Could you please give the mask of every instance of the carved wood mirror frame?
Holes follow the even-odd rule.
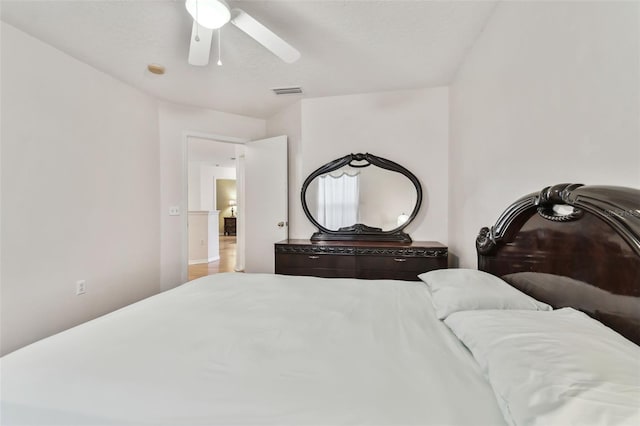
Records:
[[[403,231],[415,218],[421,206],[423,195],[420,183],[415,175],[402,166],[390,160],[367,153],[358,153],[344,156],[322,166],[310,174],[303,183],[301,194],[301,200],[304,213],[314,226],[318,228],[318,232],[314,233],[311,238],[312,241],[385,241],[408,242],[412,241],[409,235]],[[407,221],[393,229],[385,231],[380,228],[372,227],[365,224],[357,223],[351,226],[341,228],[337,230],[332,230],[324,227],[312,216],[306,201],[306,193],[309,186],[314,179],[320,176],[334,171],[344,166],[359,168],[368,167],[372,165],[402,174],[413,184],[416,190],[416,203]]]

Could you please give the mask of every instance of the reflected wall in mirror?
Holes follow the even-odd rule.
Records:
[[[416,177],[405,168],[394,162],[368,154],[351,154],[331,162],[314,171],[304,182],[302,192],[302,204],[306,215],[319,231],[312,236],[312,240],[359,240],[382,241],[411,241],[410,237],[402,231],[414,218],[420,207],[422,196],[421,187]]]
[[[360,169],[354,168],[347,165],[333,172],[320,175],[312,181],[306,191],[306,202],[311,212],[320,225],[328,229],[336,231],[360,222],[384,230],[393,230],[399,225],[398,218],[402,215],[407,217],[416,204],[417,194],[413,185],[405,176],[399,173],[376,167],[371,167]]]

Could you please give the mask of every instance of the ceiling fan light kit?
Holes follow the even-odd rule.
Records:
[[[217,29],[221,27],[229,21],[231,17],[229,6],[222,0],[186,0],[185,5],[188,12],[200,26],[210,29]]]
[[[186,0],[185,5],[188,12],[194,20],[188,61],[190,65],[203,66],[208,65],[213,35],[213,30],[220,28],[229,22],[263,46],[286,63],[292,63],[298,60],[301,56],[298,50],[296,49],[257,20],[242,10],[235,8],[231,10],[224,0]],[[219,56],[217,63],[221,65]]]

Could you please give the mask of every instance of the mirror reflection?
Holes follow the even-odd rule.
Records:
[[[407,177],[400,173],[374,166],[360,168],[343,165],[340,169],[315,177],[306,189],[305,200],[311,214],[318,223],[329,230],[335,231],[360,223],[386,231],[392,230],[403,224],[409,217],[417,201],[417,193],[413,184]]]

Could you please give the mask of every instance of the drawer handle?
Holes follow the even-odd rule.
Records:
[[[319,259],[319,256],[308,256],[309,259]]]
[[[406,262],[407,259],[403,258],[394,258],[394,261],[399,262]]]

